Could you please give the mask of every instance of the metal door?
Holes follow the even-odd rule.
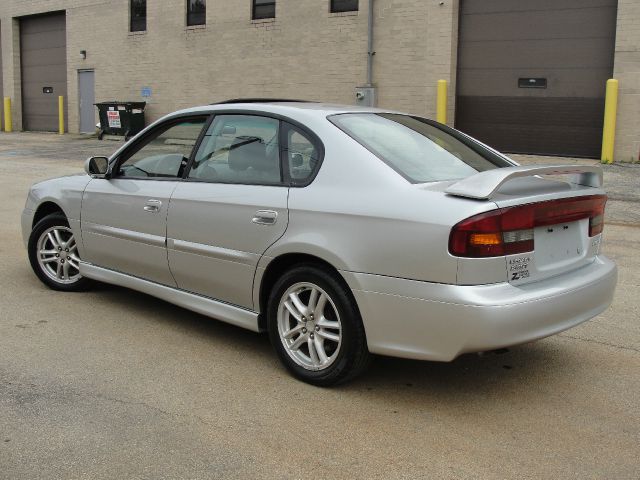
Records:
[[[216,116],[206,133],[195,156],[187,181],[180,183],[172,195],[167,218],[167,243],[170,268],[179,288],[249,309],[253,308],[253,280],[259,260],[266,250],[284,234],[288,223],[288,187],[282,180],[279,140],[281,123],[276,119],[259,115],[221,114]]]
[[[95,132],[95,123],[96,125],[95,113],[96,107],[94,106],[95,100],[95,72],[92,70],[82,70],[78,72],[79,98],[79,107],[80,129],[80,133],[91,133]]]
[[[58,103],[58,97],[62,95],[65,99],[65,110],[67,93],[66,40],[66,18],[64,12],[58,14],[20,18],[20,42],[22,85],[22,97],[23,129],[35,131],[58,131],[59,126]],[[66,126],[67,112],[65,111],[65,130]]]
[[[284,186],[239,185],[192,182],[183,182],[178,185],[171,198],[167,223],[167,243],[170,269],[180,288],[246,308],[253,308],[253,281],[258,262],[265,251],[284,234],[288,223],[288,213],[287,206],[288,188]]]
[[[179,181],[140,180],[134,179],[93,179],[87,186],[83,195],[81,228],[85,252],[84,260],[98,266],[125,273],[166,285],[176,286],[169,270],[167,261],[166,238],[166,216],[170,198]]]
[[[498,149],[506,152],[591,157],[600,156],[604,108],[605,86],[613,71],[617,0],[549,0],[534,2],[526,0],[462,0],[460,12],[456,118],[456,127]]]
[[[166,221],[171,195],[181,181],[181,168],[185,166],[207,118],[199,117],[167,120],[132,143],[112,162],[113,177],[109,179],[95,178],[86,187],[82,198],[81,228],[84,247],[84,260],[95,265],[149,280],[165,285],[176,286],[168,266],[166,243]]]

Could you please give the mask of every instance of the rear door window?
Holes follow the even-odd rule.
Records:
[[[286,162],[292,184],[299,185],[308,183],[313,177],[319,167],[320,157],[320,146],[310,135],[299,128],[287,123],[286,138],[283,150],[285,154]]]
[[[280,161],[280,147],[279,143],[280,121],[269,116],[224,114],[216,116],[204,136],[188,175],[188,179],[220,183],[230,183],[268,185],[282,184],[282,171]]]

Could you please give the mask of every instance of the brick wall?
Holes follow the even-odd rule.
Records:
[[[374,77],[379,89],[379,107],[392,108],[436,118],[436,88],[438,79],[452,80],[455,76],[456,54],[455,44],[457,32],[457,1],[448,0],[442,3],[436,0],[409,1],[401,0],[376,0]],[[450,113],[448,117],[449,123],[453,125],[453,109],[455,97],[455,83],[449,87],[449,99]]]
[[[142,100],[141,87],[149,87],[153,90],[147,112],[151,120],[176,109],[236,97],[259,96],[310,99],[351,104],[355,102],[355,88],[366,83],[367,39],[367,0],[360,0],[360,11],[356,13],[329,14],[329,0],[278,0],[276,20],[251,21],[251,0],[208,0],[207,5],[207,23],[205,27],[186,27],[186,2],[182,0],[147,1],[147,32],[129,33],[128,0],[103,1],[93,0],[39,0],[27,2],[16,0],[0,0],[3,39],[18,35],[17,27],[5,29],[4,25],[13,17],[56,10],[66,10],[67,22],[69,126],[72,132],[78,130],[77,69],[95,69],[96,101],[115,99]],[[377,54],[374,59],[374,81],[380,88],[379,105],[435,116],[435,86],[438,78],[450,78],[452,70],[451,23],[454,17],[450,0],[442,7],[436,0],[377,0],[375,19]],[[5,70],[5,91],[12,90],[19,100],[19,64]],[[14,100],[17,127],[21,124],[19,102]],[[5,57],[15,58],[10,48],[3,48]],[[81,60],[79,50],[87,50],[87,60]]]
[[[638,161],[640,157],[640,0],[619,0],[616,39],[616,49],[614,67],[614,78],[619,79],[619,96],[615,151],[614,156],[617,161]]]
[[[60,10],[67,11],[68,83],[69,124],[71,131],[78,131],[77,69],[95,69],[96,101],[115,99],[142,100],[141,89],[148,86],[153,90],[147,112],[150,120],[176,109],[234,97],[260,96],[310,99],[351,104],[355,101],[355,88],[366,82],[368,0],[360,0],[360,11],[355,14],[329,14],[329,0],[277,0],[276,20],[251,21],[251,0],[207,0],[207,25],[203,28],[186,27],[186,0],[148,0],[147,32],[129,33],[129,0],[0,0],[4,90],[14,100],[14,127],[21,128],[20,76],[18,24],[14,17]],[[378,106],[435,117],[436,82],[439,78],[450,80],[448,121],[453,125],[455,102],[455,78],[457,54],[458,0],[375,0],[374,82],[378,87]],[[618,25],[614,76],[620,80],[620,96],[616,150],[616,160],[637,159],[640,146],[640,4],[637,0],[619,0]],[[80,60],[79,50],[87,50],[87,60]]]

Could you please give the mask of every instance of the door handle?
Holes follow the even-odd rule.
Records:
[[[278,214],[276,211],[268,210],[260,210],[255,213],[252,222],[256,224],[269,225],[275,224],[277,219]]]
[[[162,205],[162,202],[159,200],[151,199],[146,202],[146,204],[143,208],[144,210],[148,212],[155,213],[159,212]]]

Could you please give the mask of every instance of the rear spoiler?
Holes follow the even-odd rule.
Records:
[[[543,175],[572,175],[570,183],[597,188],[603,186],[603,172],[601,166],[569,165],[557,165],[555,166],[519,166],[499,168],[478,173],[457,182],[448,187],[445,192],[451,195],[474,199],[491,199],[503,184],[515,178]]]

